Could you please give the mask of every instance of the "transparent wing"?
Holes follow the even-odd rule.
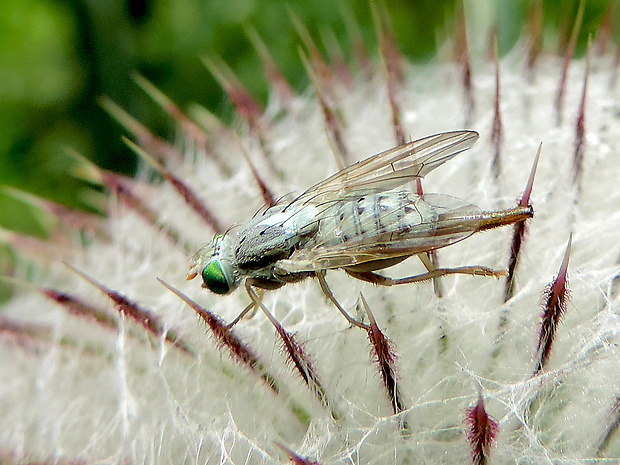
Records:
[[[374,261],[394,259],[434,250],[454,243],[464,239],[476,232],[480,224],[481,212],[479,208],[454,197],[437,194],[426,194],[420,198],[429,210],[416,221],[399,221],[381,231],[369,232],[355,236],[351,239],[334,245],[331,236],[326,235],[311,246],[302,248],[294,253],[289,259],[278,262],[278,267],[289,273],[313,271],[354,266]],[[395,215],[394,211],[387,214]]]
[[[478,132],[463,130],[462,131],[446,132],[426,137],[380,153],[352,165],[342,170],[321,182],[311,187],[292,202],[292,204],[305,203],[313,203],[320,204],[325,202],[346,200],[388,190],[393,189],[413,179],[423,177],[430,172],[455,156],[471,147],[479,137]]]

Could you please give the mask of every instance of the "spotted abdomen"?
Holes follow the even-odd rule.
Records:
[[[436,222],[438,215],[432,206],[423,201],[421,197],[406,191],[394,191],[368,195],[352,201],[339,203],[327,207],[320,215],[321,219],[318,232],[305,247],[320,246],[324,247],[353,242],[357,243],[393,241],[404,235],[410,235],[414,229],[421,234],[428,235]]]

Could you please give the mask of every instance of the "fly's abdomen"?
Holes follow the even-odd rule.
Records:
[[[431,206],[425,202],[418,196],[407,191],[393,191],[369,195],[352,201],[332,205],[321,214],[321,220],[318,232],[311,242],[325,247],[351,242],[380,242],[396,240],[403,235],[415,234],[415,229],[420,234],[426,235],[430,234],[438,215]],[[314,244],[306,244],[311,248]]]

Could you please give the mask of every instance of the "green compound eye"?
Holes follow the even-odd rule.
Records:
[[[203,283],[213,292],[219,294],[226,294],[230,291],[230,287],[221,267],[219,261],[216,260],[209,262],[202,272]]]

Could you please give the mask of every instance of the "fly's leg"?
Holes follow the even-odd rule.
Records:
[[[431,256],[429,251],[429,253],[422,253],[417,255],[417,256],[420,260],[428,272],[433,272],[436,268],[433,263]]]
[[[242,312],[230,323],[225,327],[230,328],[237,324],[238,322],[249,314],[248,318],[252,318],[255,314],[259,305],[261,304],[262,298],[264,291],[260,288],[258,294],[254,291],[251,284],[251,280],[246,280],[246,291],[252,302],[246,306]]]
[[[337,300],[333,294],[327,283],[325,279],[325,271],[317,271],[315,275],[325,296],[332,302],[347,320],[351,324],[367,331],[370,330],[370,326],[360,322],[350,316]]]
[[[229,329],[233,327],[235,325],[249,313],[251,313],[250,314],[249,318],[253,317],[256,312],[256,306],[254,302],[251,303],[247,305],[244,309],[233,321],[226,325],[226,328]]]
[[[247,279],[245,283],[246,291],[252,302],[243,312],[250,311],[247,309],[252,309],[252,317],[259,307],[268,315],[270,314],[262,302],[262,297],[264,293],[263,289],[253,287],[252,284],[251,279]],[[240,315],[237,319],[238,319],[242,316]]]
[[[432,269],[425,273],[418,275],[401,278],[391,278],[372,272],[360,272],[344,269],[348,274],[355,278],[378,285],[389,286],[419,282],[453,274],[464,274],[476,276],[490,276],[498,278],[506,275],[506,271],[497,271],[487,267],[479,266],[465,266],[467,267],[445,268],[440,268]]]
[[[426,268],[429,273],[436,269],[437,257],[436,250],[428,252],[419,254],[417,256]],[[443,296],[443,291],[441,283],[438,278],[433,278],[433,285],[436,296],[440,298]]]
[[[254,287],[251,280],[246,280],[246,285],[245,283],[246,290],[252,302],[244,311],[245,311],[249,308],[254,308],[254,314],[259,307],[261,309],[276,328],[276,329],[281,328],[279,323],[267,308],[262,302],[262,297],[264,293],[263,289]]]

